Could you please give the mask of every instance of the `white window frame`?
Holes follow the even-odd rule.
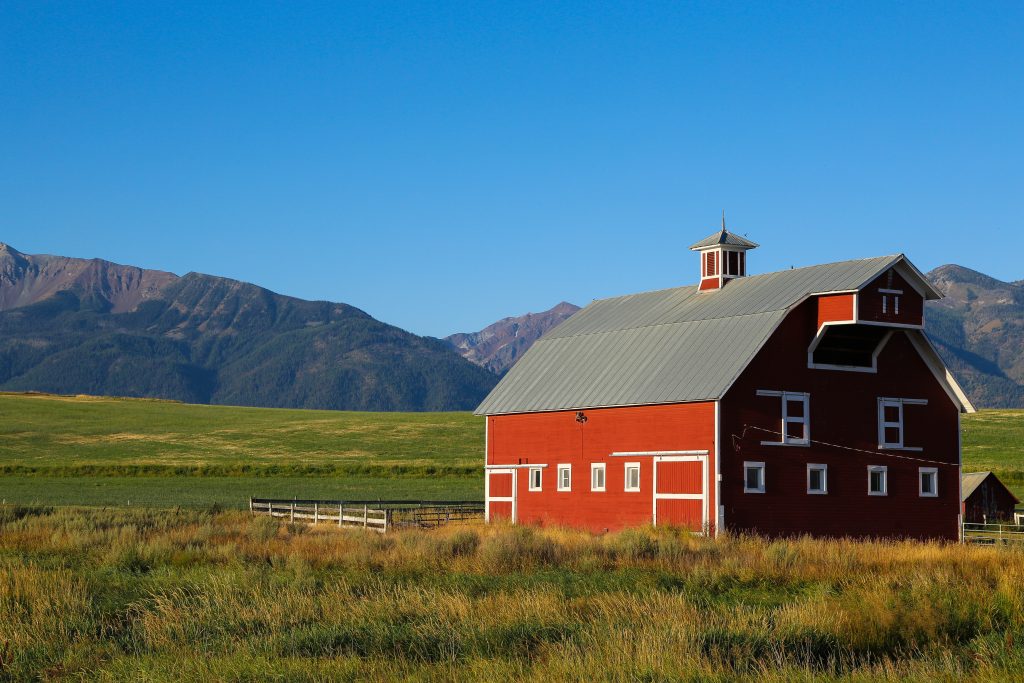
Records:
[[[878,448],[884,450],[922,451],[922,447],[911,447],[905,445],[905,432],[904,405],[927,405],[927,399],[913,399],[881,397],[877,399],[878,405]],[[899,438],[897,442],[886,442],[885,437],[886,428],[898,428]],[[898,411],[898,420],[894,422],[885,420],[885,411],[886,407],[895,407]]]
[[[528,470],[528,491],[542,491],[543,471],[541,467],[530,467]],[[537,476],[537,481],[535,485],[534,477]]]
[[[748,461],[743,462],[743,477],[744,493],[756,493],[761,494],[765,493],[765,485],[766,475],[764,462]],[[759,486],[755,488],[748,487],[748,470],[756,468],[759,472]]]
[[[888,470],[887,466],[868,465],[867,468],[868,477],[867,486],[869,496],[888,496]],[[882,491],[872,491],[871,482],[871,475],[874,473],[882,473]]]
[[[624,491],[629,492],[641,492],[641,463],[637,462],[628,462],[624,464]],[[635,487],[630,485],[630,474],[632,470],[635,470],[637,474],[636,478],[637,482]]]
[[[602,492],[606,491],[607,485],[607,469],[605,463],[591,463],[591,492]],[[598,472],[600,472],[601,484],[600,486],[596,485],[595,479]]]
[[[938,486],[939,480],[937,467],[919,467],[919,497],[938,497]],[[933,491],[929,493],[925,492],[923,484],[924,483],[925,475],[930,475],[933,479]]]
[[[558,464],[557,469],[558,476],[557,483],[557,491],[571,491],[572,475],[572,468],[571,464]],[[567,483],[563,484],[563,472],[567,472]]]
[[[812,463],[807,464],[807,493],[810,495],[827,495],[828,491],[828,464]],[[818,490],[811,489],[811,474],[812,470],[822,472],[822,488]]]
[[[809,404],[810,394],[805,392],[795,392],[768,390],[756,390],[756,396],[777,397],[781,398],[782,411],[781,428],[781,434],[779,440],[773,441],[768,440],[762,441],[761,445],[810,446],[810,425]],[[788,417],[788,405],[789,401],[801,401],[803,405],[803,417]],[[793,438],[788,436],[787,429],[789,423],[799,423],[803,425],[803,438]]]

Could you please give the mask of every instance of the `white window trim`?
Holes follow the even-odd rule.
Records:
[[[762,441],[760,445],[791,446],[799,446],[806,447],[810,445],[810,425],[809,404],[810,394],[803,392],[792,392],[768,390],[756,390],[756,396],[780,397],[782,406],[781,435],[778,441]],[[803,401],[803,417],[793,418],[788,417],[788,401]],[[801,423],[804,427],[804,437],[799,439],[788,437],[787,428],[789,422]]]
[[[867,487],[869,496],[888,496],[888,481],[887,466],[875,466],[869,465],[867,468],[868,476]],[[883,476],[882,481],[883,486],[881,491],[877,492],[871,491],[871,475],[875,472],[881,472]]]
[[[591,492],[605,492],[607,487],[607,469],[605,463],[591,463]],[[599,470],[601,472],[602,486],[595,486],[595,475]]]
[[[919,497],[938,497],[938,467],[919,467]],[[923,482],[925,474],[929,474],[934,477],[933,482],[934,483],[933,492],[929,493],[924,492]]]
[[[761,494],[765,493],[765,485],[766,479],[765,466],[765,462],[748,461],[743,462],[743,477],[744,493],[756,493]],[[751,468],[757,468],[760,470],[759,481],[759,488],[748,488],[747,470]]]
[[[557,467],[558,478],[556,487],[557,491],[571,491],[572,475],[572,468],[571,464],[559,464]],[[562,475],[563,471],[568,471],[568,485],[564,486],[562,482],[563,477]]]
[[[878,448],[885,450],[922,451],[922,447],[911,447],[905,445],[904,405],[927,405],[927,399],[912,399],[880,397],[877,399],[878,405]],[[885,428],[896,428],[899,432],[899,442],[885,442]],[[885,407],[896,407],[898,411],[898,422],[885,421]]]
[[[542,491],[543,479],[543,471],[541,467],[530,467],[528,470],[528,491]],[[539,483],[535,486],[534,483],[534,478],[535,472],[539,479]]]
[[[641,463],[637,462],[626,462],[624,465],[624,492],[641,492]],[[629,483],[629,474],[632,469],[637,470],[637,484],[635,487],[631,487]]]
[[[828,468],[827,464],[809,463],[807,466],[807,493],[810,495],[827,495],[828,491]],[[822,490],[811,490],[811,470],[822,470]]]

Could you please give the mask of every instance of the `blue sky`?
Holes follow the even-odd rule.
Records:
[[[500,317],[618,294],[694,283],[698,261],[685,247],[713,231],[724,207],[731,227],[764,245],[749,256],[751,272],[903,251],[924,270],[953,261],[1009,281],[1024,278],[1024,3],[558,3],[552,2],[396,3],[11,2],[0,3],[0,239],[26,252],[95,257],[180,273],[198,271],[244,279],[290,295],[347,302],[416,333],[437,335],[476,329]]]

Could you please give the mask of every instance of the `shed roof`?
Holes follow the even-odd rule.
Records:
[[[720,290],[707,294],[699,293],[696,285],[597,300],[542,336],[510,370],[475,411],[479,414],[499,414],[714,400],[721,398],[791,309],[809,295],[858,290],[891,267],[909,262],[900,254],[794,269],[736,279]],[[926,298],[936,298],[941,295],[931,289]]]

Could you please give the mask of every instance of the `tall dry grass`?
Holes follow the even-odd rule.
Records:
[[[773,680],[816,679],[1019,680],[1024,674],[1024,551],[897,542],[773,541],[756,538],[702,539],[671,529],[642,529],[597,536],[569,530],[471,526],[380,535],[354,530],[294,527],[239,513],[0,509],[0,675],[11,680],[487,680]]]

